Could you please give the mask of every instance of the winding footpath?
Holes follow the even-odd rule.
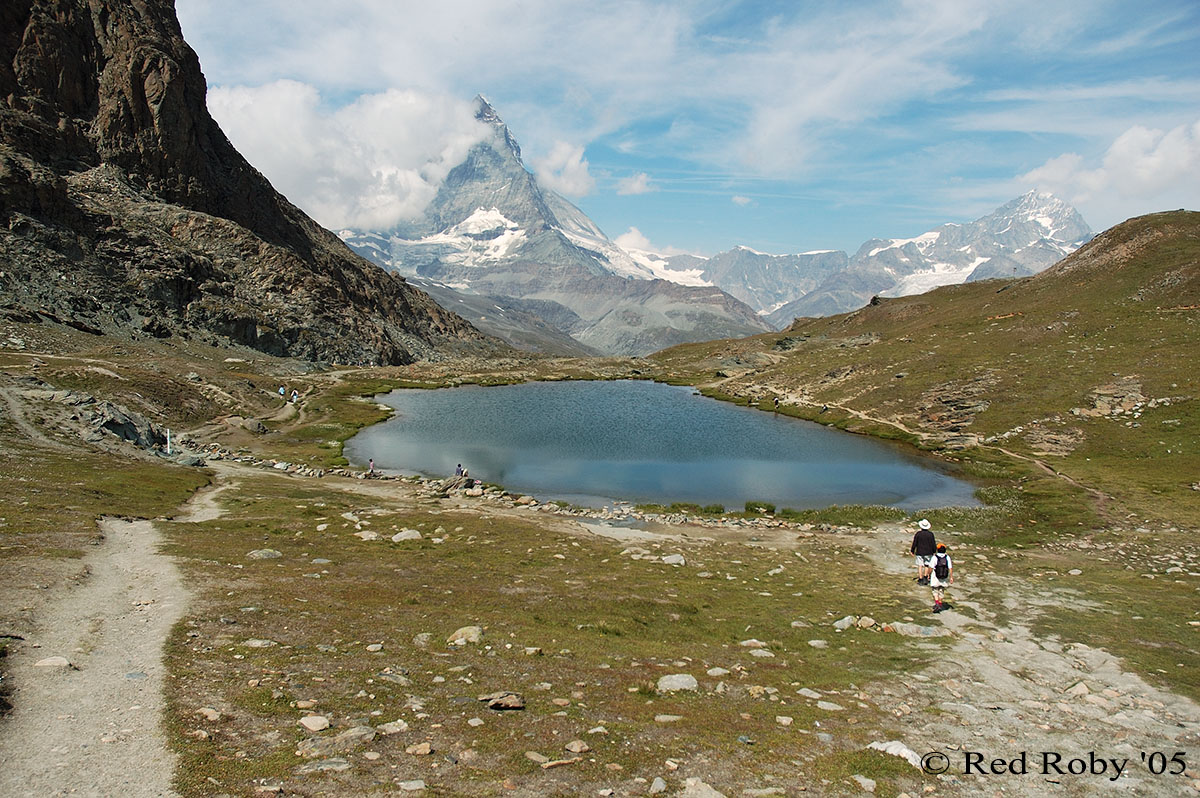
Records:
[[[176,760],[167,745],[163,727],[165,672],[163,648],[173,625],[182,617],[190,596],[172,559],[160,552],[162,538],[155,521],[103,519],[100,525],[106,540],[85,560],[85,576],[47,609],[36,636],[11,655],[11,677],[16,686],[13,712],[0,723],[0,796],[121,796],[129,798],[176,795],[171,786]],[[206,520],[219,514],[213,499],[222,488],[210,488],[194,497],[176,523]]]

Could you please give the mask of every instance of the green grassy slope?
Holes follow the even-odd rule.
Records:
[[[654,356],[664,378],[707,384],[714,391],[764,402],[779,394],[789,412],[850,428],[903,438],[929,448],[964,448],[964,457],[976,463],[1006,459],[999,449],[1038,460],[1093,491],[1095,509],[1108,520],[1160,521],[1188,525],[1200,524],[1200,495],[1193,486],[1200,475],[1197,355],[1200,334],[1200,212],[1175,211],[1136,218],[1114,227],[1051,269],[1032,278],[948,286],[923,295],[878,301],[850,314],[822,319],[799,319],[784,333],[672,348]]]

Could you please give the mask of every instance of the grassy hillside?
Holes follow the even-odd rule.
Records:
[[[824,319],[799,319],[783,333],[673,348],[653,357],[664,377],[704,385],[710,391],[761,403],[780,396],[785,411],[842,427],[897,437],[965,459],[974,473],[1024,474],[1028,482],[1043,483],[1044,466],[1063,476],[1045,484],[1042,506],[1057,505],[1047,516],[1076,525],[1087,520],[1194,525],[1200,523],[1200,452],[1197,361],[1200,321],[1200,213],[1177,211],[1136,218],[1108,231],[1053,268],[1033,278],[949,286],[924,295],[876,301],[853,313]]]

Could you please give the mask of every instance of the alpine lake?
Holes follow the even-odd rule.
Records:
[[[778,508],[804,509],[843,505],[885,505],[907,510],[952,506],[978,506],[973,485],[950,474],[945,465],[892,444],[780,415],[706,398],[691,388],[638,381],[563,381],[488,387],[470,386],[432,390],[404,388],[376,398],[396,412],[389,420],[363,430],[346,443],[345,454],[351,461],[395,473],[450,477],[461,463],[471,477],[540,499],[597,507],[619,501],[648,504],[695,503],[741,511],[748,501],[774,503]]]

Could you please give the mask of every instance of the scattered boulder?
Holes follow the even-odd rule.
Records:
[[[512,710],[523,710],[525,707],[525,699],[521,694],[510,691],[499,691],[479,696],[477,700],[487,703],[488,708],[499,711]]]
[[[273,549],[258,549],[248,553],[247,557],[251,559],[258,560],[273,559],[282,558],[282,553]]]
[[[672,674],[661,677],[657,683],[657,692],[664,693],[674,692],[682,690],[697,691],[699,687],[697,680],[689,674]]]
[[[331,724],[327,717],[319,715],[312,715],[301,718],[298,723],[310,731],[316,732],[324,730],[329,728]]]
[[[698,778],[687,778],[685,782],[685,786],[683,791],[679,793],[680,798],[727,798],[724,793],[718,791],[700,779]]]
[[[40,660],[34,663],[34,667],[51,668],[75,669],[75,667],[67,658],[60,656],[51,656]]]
[[[166,444],[166,434],[142,415],[107,401],[99,401],[92,412],[92,424],[98,430],[109,433],[145,449],[150,449]]]
[[[447,645],[458,646],[462,646],[479,643],[482,639],[483,635],[483,629],[479,626],[474,625],[458,628],[447,640]]]
[[[400,531],[391,537],[392,542],[399,542],[409,540],[418,540],[422,539],[422,535],[418,530],[406,528]]]
[[[409,730],[409,724],[401,718],[397,720],[383,724],[377,727],[376,731],[385,736],[405,732]]]
[[[951,630],[945,627],[924,626],[913,623],[895,622],[884,626],[884,631],[892,631],[907,637],[934,637],[947,636],[952,634]]]
[[[899,741],[894,740],[892,741],[875,741],[866,746],[872,750],[877,750],[890,755],[899,757],[909,762],[912,766],[918,770],[922,769],[921,757],[915,752]]]
[[[269,430],[260,420],[252,418],[246,418],[241,421],[241,426],[246,430],[258,435],[266,434]]]
[[[686,564],[685,558],[680,554],[672,554],[663,557],[662,562],[669,565],[682,566]]]
[[[351,769],[348,761],[342,758],[331,758],[309,763],[298,768],[296,772],[300,775],[305,775],[318,772],[339,772]]]
[[[376,730],[369,726],[357,726],[346,730],[333,737],[312,738],[302,741],[297,747],[297,753],[307,759],[328,756],[335,753],[344,753],[375,738]]]
[[[861,788],[867,792],[873,793],[877,786],[875,781],[869,778],[859,774],[852,775],[852,778]]]

